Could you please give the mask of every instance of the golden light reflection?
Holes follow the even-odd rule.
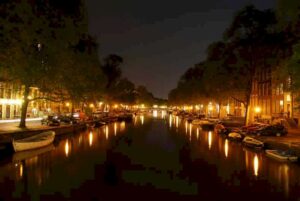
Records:
[[[249,154],[247,150],[245,150],[245,159],[246,169],[249,169]]]
[[[82,142],[82,135],[80,135],[78,139],[78,143],[81,144]]]
[[[68,141],[68,139],[65,144],[65,153],[66,157],[68,157],[70,149]]]
[[[106,139],[108,139],[109,133],[109,129],[107,125],[105,127],[105,133]]]
[[[188,122],[186,120],[185,125],[185,132],[187,135],[188,129]]]
[[[169,127],[171,128],[172,127],[173,117],[171,114],[169,117]]]
[[[20,164],[19,169],[19,175],[21,179],[23,176],[23,164]]]
[[[193,124],[189,123],[189,134],[190,140],[191,142],[192,132],[192,125]]]
[[[211,149],[212,143],[212,133],[210,130],[208,133],[208,143],[209,149]]]
[[[286,163],[284,166],[284,175],[283,173],[284,179],[284,190],[286,195],[289,195],[289,167]]]
[[[117,123],[115,121],[114,126],[114,134],[116,137],[117,131]]]
[[[120,131],[124,131],[126,126],[126,125],[125,121],[124,121],[120,123]]]
[[[153,110],[153,117],[157,118],[158,116],[158,111],[157,110]]]
[[[161,118],[165,119],[166,115],[166,111],[164,110],[162,110],[161,113]]]
[[[144,116],[142,114],[140,117],[141,124],[143,125],[144,123]]]
[[[93,142],[93,133],[91,131],[89,134],[89,146],[92,146]]]
[[[197,128],[196,135],[198,141],[199,138],[199,128]]]
[[[225,139],[224,148],[225,156],[227,159],[228,155],[228,149],[229,151],[228,141],[229,140]]]
[[[137,116],[134,116],[134,125],[136,125],[137,121]]]
[[[180,117],[176,116],[176,128],[178,128],[179,124],[179,118]]]
[[[258,176],[259,164],[259,160],[257,155],[255,155],[253,161],[254,171],[254,175],[257,176]]]

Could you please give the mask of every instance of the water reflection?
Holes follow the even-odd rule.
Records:
[[[65,146],[65,153],[66,157],[68,157],[70,149],[69,145],[69,141],[67,140],[66,139]]]
[[[116,137],[117,131],[117,123],[115,121],[114,126],[114,134]]]
[[[279,195],[286,196],[286,200],[291,200],[291,194],[298,195],[300,172],[298,165],[293,165],[285,163],[280,163],[265,157],[264,154],[247,149],[243,149],[241,144],[229,141],[212,132],[201,131],[201,127],[195,126],[183,120],[180,125],[178,117],[172,116],[172,128],[178,125],[179,129],[155,129],[153,133],[147,132],[148,135],[157,134],[157,130],[162,131],[156,141],[168,139],[167,147],[177,146],[187,155],[182,162],[178,160],[178,151],[166,152],[165,149],[155,149],[155,156],[165,161],[165,163],[156,162],[154,157],[146,159],[146,157],[138,158],[133,158],[136,162],[143,165],[148,164],[160,171],[166,167],[175,175],[179,171],[183,171],[183,173],[194,178],[193,181],[197,185],[205,186],[207,182],[204,178],[209,175],[211,180],[211,184],[216,184],[216,191],[220,188],[231,189],[232,182],[236,182],[243,189],[249,189],[249,192],[261,192],[261,185],[264,185],[263,190],[268,196],[273,192],[279,192]],[[53,192],[60,191],[62,186],[69,190],[75,187],[68,181],[73,179],[79,182],[74,185],[80,186],[90,179],[95,170],[95,164],[103,165],[107,159],[108,148],[112,153],[116,150],[129,157],[137,157],[130,154],[127,144],[125,149],[113,141],[120,142],[118,136],[121,130],[125,131],[125,121],[120,123],[113,123],[91,131],[86,131],[68,138],[59,142],[55,149],[39,155],[26,158],[10,164],[0,166],[0,180],[4,178],[8,175],[18,184],[22,184],[27,180],[31,185],[29,189],[36,189],[37,185],[41,185],[40,189],[46,189],[50,183],[64,183],[60,185],[54,185]],[[136,126],[139,139],[143,139],[143,131],[151,126],[164,126],[168,127],[168,122],[164,121],[148,121],[147,117],[142,124],[142,118],[137,116],[138,122]],[[138,145],[142,145],[142,150],[150,154],[153,152],[152,146],[140,140]],[[187,168],[188,171],[184,170],[177,170],[172,168],[181,165],[187,165],[194,168]],[[134,129],[131,124],[127,124],[128,129],[132,138],[134,138]],[[116,167],[120,167],[123,165],[118,163],[119,159],[110,155],[112,161],[115,162]],[[135,148],[136,144],[130,147],[130,151],[139,151],[141,148]],[[191,138],[205,139],[190,143]],[[25,186],[20,185],[16,185],[19,191]],[[61,181],[62,170],[66,179]],[[109,137],[109,133],[114,133],[117,137]],[[190,146],[185,150],[181,147],[187,145]],[[174,132],[178,132],[178,137],[174,137]],[[65,160],[66,157],[72,158],[72,160]],[[129,135],[125,132],[121,135]],[[149,151],[146,147],[151,147]],[[189,158],[197,159],[193,161]],[[132,167],[128,165],[129,170]],[[105,138],[110,141],[103,140]],[[195,175],[199,175],[198,179]]]
[[[176,128],[178,128],[179,124],[179,118],[180,117],[176,116]]]
[[[144,123],[144,116],[142,114],[140,117],[141,124],[143,125]]]
[[[162,110],[161,113],[161,118],[164,119],[165,119],[166,115],[166,111],[164,110]]]
[[[185,125],[185,132],[187,135],[188,131],[188,122],[186,120]]]
[[[23,165],[24,164],[20,163],[19,168],[19,175],[21,179],[23,176]]]
[[[153,117],[156,118],[158,117],[158,111],[157,110],[153,110]]]
[[[124,131],[126,126],[126,125],[125,121],[124,121],[120,123],[120,131]]]
[[[210,130],[208,133],[208,146],[210,150],[212,146],[212,133]]]
[[[171,113],[169,116],[169,126],[171,129],[173,121],[173,117]]]
[[[258,176],[259,164],[259,160],[257,155],[255,154],[253,161],[254,173],[255,176]]]
[[[227,158],[228,156],[228,149],[229,151],[228,141],[229,140],[225,139],[224,148],[225,157]]]
[[[93,133],[91,131],[89,134],[89,146],[92,146],[93,142]]]
[[[107,124],[105,127],[105,136],[107,140],[109,136],[109,131],[108,126]]]
[[[191,142],[192,132],[192,125],[193,124],[189,123],[189,138]]]

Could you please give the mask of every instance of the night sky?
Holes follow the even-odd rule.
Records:
[[[149,1],[141,0],[87,0],[88,4],[88,8],[90,31],[92,35],[97,37],[100,45],[99,54],[101,58],[111,53],[116,53],[123,57],[125,62],[122,66],[123,74],[137,85],[145,85],[156,97],[167,98],[168,92],[175,87],[180,76],[190,67],[204,59],[207,46],[212,42],[221,39],[223,32],[229,25],[236,11],[245,5],[252,3],[260,9],[275,7],[277,0],[177,0],[153,0]]]

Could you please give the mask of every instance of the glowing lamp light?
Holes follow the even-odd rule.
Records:
[[[153,108],[158,108],[158,105],[153,105]]]
[[[116,105],[115,103],[114,108],[117,109],[118,107],[117,103]]]
[[[69,101],[68,103],[67,101],[66,106],[69,107],[70,105]]]
[[[280,106],[283,106],[284,103],[283,100],[280,100]]]
[[[260,113],[261,112],[261,108],[260,107],[256,107],[255,110],[256,113]]]
[[[286,99],[289,103],[291,100],[291,96],[288,94],[286,98]]]
[[[94,104],[90,104],[89,106],[90,108],[94,108]]]

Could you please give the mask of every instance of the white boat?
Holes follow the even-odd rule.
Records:
[[[33,149],[35,149],[46,146],[52,143],[55,137],[55,132],[53,131],[47,131],[36,135],[18,140],[13,140],[12,142],[15,152],[28,150]]]
[[[243,137],[240,133],[232,132],[228,134],[228,138],[232,139],[233,140],[242,140]]]
[[[266,155],[273,158],[283,161],[290,161],[294,162],[298,160],[298,157],[294,155],[287,152],[287,151],[271,150],[266,150]]]
[[[248,136],[246,136],[243,140],[243,144],[246,146],[253,148],[258,148],[260,149],[264,147],[264,143],[263,142]]]

